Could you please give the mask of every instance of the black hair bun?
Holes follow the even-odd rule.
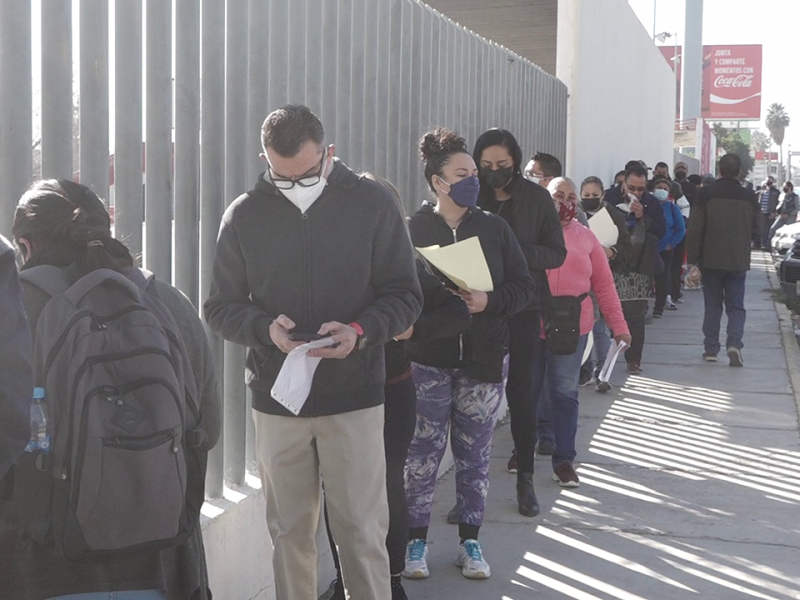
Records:
[[[427,161],[437,156],[448,155],[461,152],[468,153],[466,142],[464,138],[445,128],[441,127],[426,133],[421,139],[419,148],[420,154],[423,160]]]

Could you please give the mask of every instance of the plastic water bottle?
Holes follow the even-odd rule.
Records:
[[[45,401],[45,390],[39,387],[35,387],[33,393],[33,399],[30,410],[31,420],[31,437],[25,452],[31,452],[38,451],[44,453],[50,453],[50,437],[47,431],[47,409]]]

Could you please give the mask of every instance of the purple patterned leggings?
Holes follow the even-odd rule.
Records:
[[[438,470],[447,445],[448,433],[452,427],[451,441],[456,467],[456,488],[461,524],[481,526],[489,484],[489,462],[492,437],[503,395],[504,383],[485,383],[468,377],[463,369],[442,369],[413,363],[413,377],[417,392],[417,418],[415,432],[406,463],[406,492],[409,510],[409,524],[411,528],[428,526]],[[504,377],[507,373],[507,359],[504,366]]]

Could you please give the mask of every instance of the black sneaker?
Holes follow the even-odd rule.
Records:
[[[703,353],[702,357],[704,361],[709,362],[717,362],[717,355],[718,354],[707,351]]]
[[[730,366],[735,367],[743,367],[743,360],[742,355],[740,349],[733,347],[727,348],[727,353],[730,360]]]
[[[393,576],[391,579],[391,600],[409,600],[403,588],[401,579],[398,575],[397,577]]]
[[[594,380],[593,374],[591,370],[582,368],[580,372],[579,379],[579,386],[582,387],[588,386],[592,384]]]
[[[555,441],[551,439],[547,438],[540,438],[537,444],[536,451],[538,455],[544,456],[548,456],[552,455],[556,448]]]
[[[331,582],[329,589],[319,597],[319,600],[346,600],[344,591],[343,584],[339,577]]]
[[[663,317],[663,311],[655,311],[654,309],[652,317],[655,319],[659,319]]]
[[[613,387],[609,382],[603,381],[598,381],[595,388],[597,392],[602,393],[606,393],[612,389]]]

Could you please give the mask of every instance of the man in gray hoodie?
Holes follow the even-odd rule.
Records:
[[[334,145],[324,145],[324,130],[318,118],[305,106],[286,106],[269,114],[260,131],[267,170],[259,178],[254,189],[235,200],[223,215],[209,297],[204,308],[208,325],[225,339],[250,347],[246,377],[253,394],[257,457],[267,500],[267,521],[274,548],[276,591],[278,600],[315,600],[317,594],[315,536],[320,510],[319,477],[325,485],[330,527],[339,546],[345,586],[351,597],[390,600],[389,564],[385,543],[388,525],[383,438],[384,344],[405,331],[417,320],[422,302],[410,240],[394,200],[382,185],[357,175],[334,157]],[[320,360],[304,405],[296,415],[274,399],[273,387],[289,352],[317,336],[330,337],[334,345],[310,351],[307,357]]]

